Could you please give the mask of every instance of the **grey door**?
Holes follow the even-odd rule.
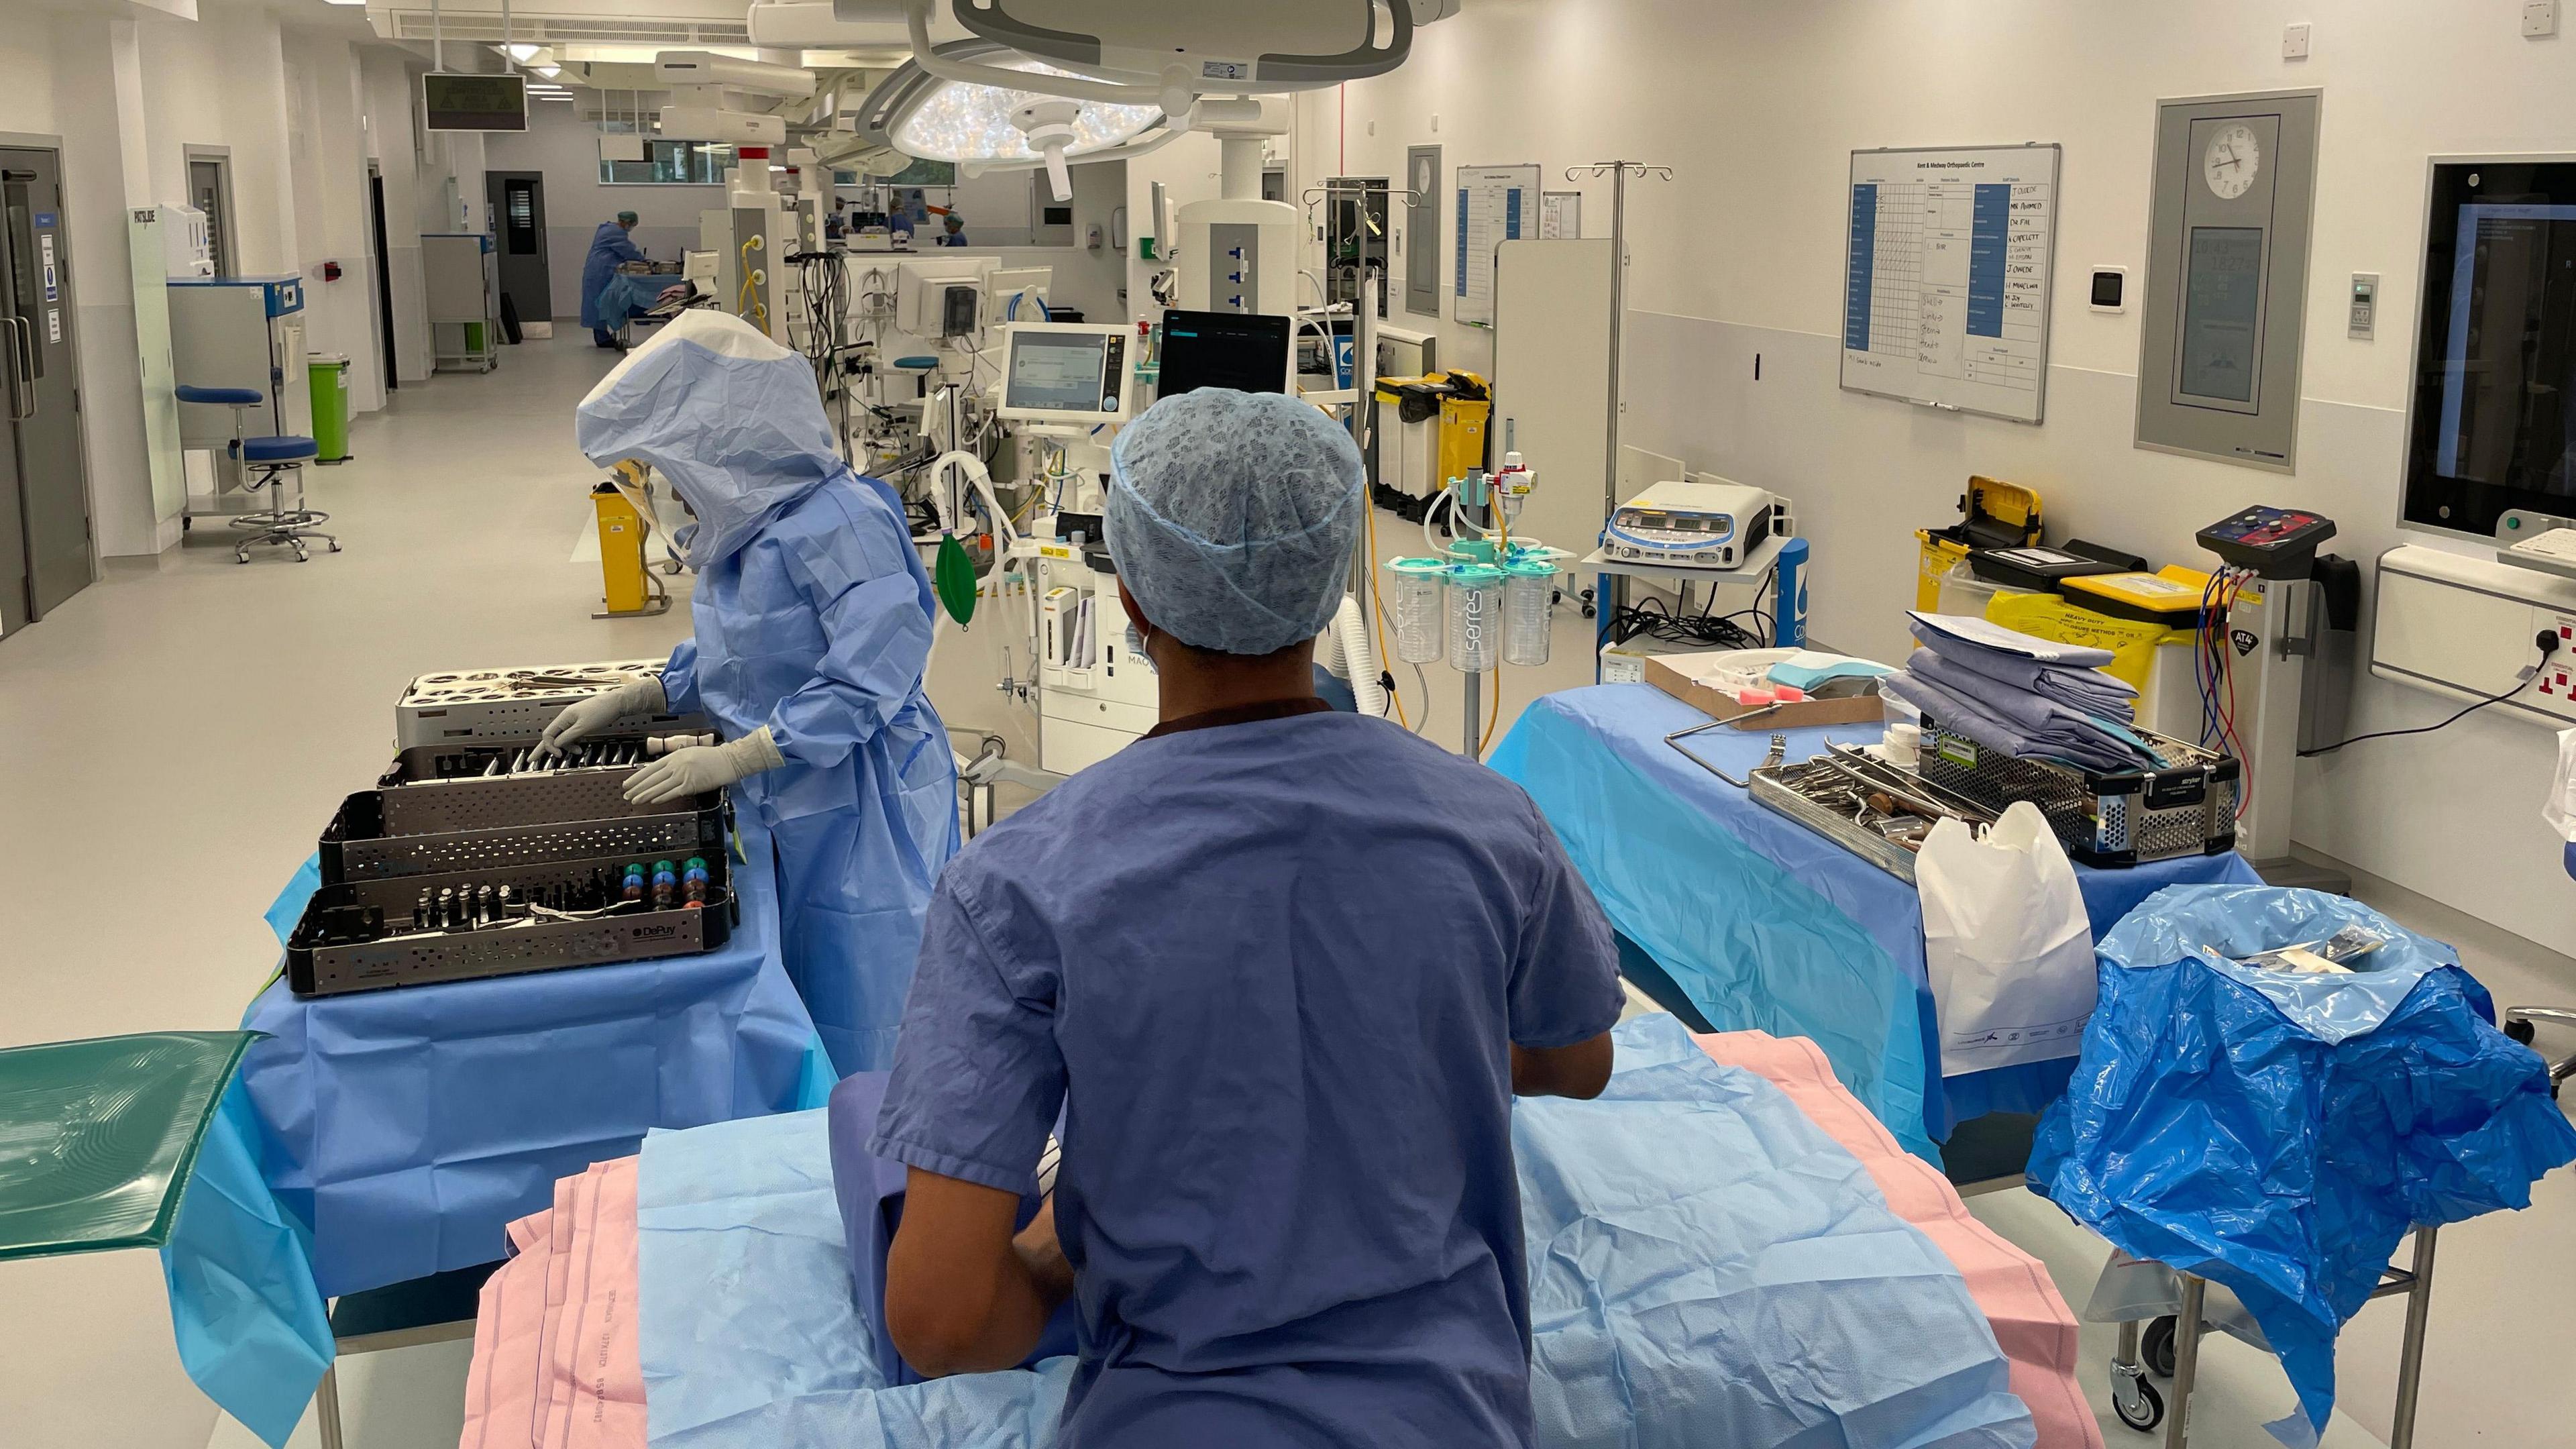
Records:
[[[497,231],[496,256],[499,288],[512,305],[521,323],[545,321],[553,316],[542,174],[533,172],[492,172],[487,175],[488,196]]]
[[[27,617],[38,619],[94,580],[75,364],[75,309],[57,152],[0,147],[0,327],[9,345],[6,394],[15,474]]]

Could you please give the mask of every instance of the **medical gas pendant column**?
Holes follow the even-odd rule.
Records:
[[[1178,210],[1180,309],[1189,311],[1287,316],[1296,311],[1297,252],[1300,212],[1290,204],[1260,199],[1266,139],[1287,132],[1286,106],[1245,98],[1232,100],[1202,99],[1191,110],[1192,128],[1214,133],[1220,145],[1220,198],[1187,203]]]

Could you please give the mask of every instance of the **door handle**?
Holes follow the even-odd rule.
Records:
[[[9,326],[8,360],[7,365],[8,417],[13,421],[22,421],[34,417],[33,407],[22,407],[22,398],[31,390],[22,379],[21,357],[24,321],[12,313],[0,313],[0,321],[5,321]]]
[[[37,379],[34,350],[38,344],[31,319],[24,316],[17,316],[13,319],[18,345],[13,354],[12,365],[16,375],[13,385],[22,389],[26,400],[24,412],[16,415],[20,420],[31,419],[39,414],[41,401],[36,385]]]

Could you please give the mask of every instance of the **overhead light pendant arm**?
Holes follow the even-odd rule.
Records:
[[[929,9],[934,0],[908,0],[907,18],[913,61],[931,76],[958,83],[1037,93],[1111,105],[1160,107],[1173,117],[1187,114],[1190,92],[1177,84],[1160,88],[1126,85],[1088,78],[1015,70],[947,59],[938,54],[929,36]]]

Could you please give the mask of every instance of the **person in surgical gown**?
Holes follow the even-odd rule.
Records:
[[[597,346],[605,348],[621,347],[613,328],[625,320],[623,311],[611,319],[602,303],[620,264],[647,260],[644,253],[628,235],[639,222],[636,212],[620,211],[615,218],[598,226],[585,260],[582,278],[582,325],[591,328]]]
[[[1312,647],[1341,600],[1365,505],[1360,454],[1344,430],[1288,397],[1206,389],[1159,401],[1114,441],[1103,529],[1126,609],[1158,674],[1160,724],[980,836],[940,878],[871,1153],[907,1165],[906,1207],[886,1264],[885,1325],[911,1366],[930,1375],[1010,1367],[1031,1351],[1058,1305],[1073,1300],[1080,1346],[1058,1449],[1528,1446],[1532,1436],[1528,1283],[1509,1117],[1513,1093],[1591,1097],[1608,1081],[1621,995],[1607,920],[1528,797],[1501,776],[1383,720],[1327,710],[1313,691]],[[1013,1227],[1061,1108],[1061,1168],[1052,1195],[1016,1237]]]
[[[640,681],[567,708],[545,730],[543,745],[554,750],[631,713],[703,710],[726,742],[676,750],[632,777],[628,798],[656,802],[725,786],[773,832],[780,876],[782,955],[835,1065],[843,1074],[889,1066],[933,881],[959,846],[954,762],[942,723],[923,689],[936,601],[895,492],[839,460],[808,362],[735,317],[704,310],[686,312],[623,360],[577,408],[577,444],[597,464],[638,458],[666,479],[697,519],[683,543],[695,570],[694,637],[677,646],[660,681]]]

